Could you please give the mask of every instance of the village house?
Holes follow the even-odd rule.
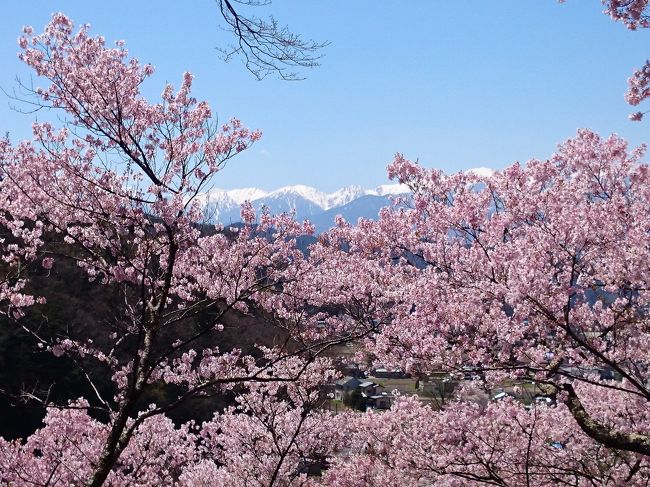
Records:
[[[385,392],[381,392],[365,397],[367,409],[389,409],[392,403],[393,395]]]
[[[345,397],[358,388],[361,382],[358,378],[349,376],[347,376],[342,379],[338,380],[335,385],[334,399],[339,401],[343,401]]]
[[[358,392],[365,400],[374,396],[379,396],[383,391],[383,387],[371,381],[349,376],[347,376],[335,383],[334,399],[342,401],[348,396],[354,392]]]
[[[377,378],[384,378],[401,379],[410,378],[411,374],[405,372],[400,369],[388,369],[381,367],[382,368],[377,368],[371,371],[370,376]]]
[[[377,393],[378,388],[382,387],[371,381],[366,380],[359,383],[358,388],[362,395],[366,397],[373,395]]]

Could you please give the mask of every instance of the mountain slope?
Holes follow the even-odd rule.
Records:
[[[389,196],[383,196],[367,194],[354,200],[343,206],[332,208],[317,215],[309,220],[315,225],[317,233],[321,233],[334,226],[335,219],[337,215],[341,215],[345,220],[355,225],[360,218],[376,219],[380,210],[384,207],[391,205],[391,200]]]

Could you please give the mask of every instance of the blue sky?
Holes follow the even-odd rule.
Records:
[[[516,161],[548,157],[558,143],[575,134],[577,127],[588,127],[604,134],[617,132],[635,145],[650,139],[648,124],[628,122],[627,115],[634,110],[623,101],[627,77],[648,58],[650,31],[630,32],[601,13],[600,0],[569,0],[563,5],[554,0],[444,0],[275,0],[270,10],[278,20],[306,37],[330,41],[320,67],[307,72],[307,81],[288,82],[272,79],[256,82],[237,60],[224,64],[214,48],[231,40],[219,27],[221,22],[214,0],[180,2],[171,0],[90,2],[86,1],[34,0],[7,3],[0,18],[0,87],[9,92],[17,86],[15,76],[29,80],[29,73],[16,58],[16,41],[22,25],[33,25],[38,32],[54,11],[63,11],[77,23],[90,22],[93,32],[110,40],[125,39],[132,55],[156,66],[156,73],[146,86],[146,95],[156,100],[166,80],[177,84],[185,70],[195,74],[195,96],[208,101],[223,121],[236,115],[248,126],[263,130],[264,138],[247,152],[235,158],[214,182],[224,189],[252,186],[268,190],[291,184],[307,184],[328,192],[351,183],[372,187],[386,182],[385,167],[395,152],[449,172],[484,166],[500,169]],[[9,131],[14,139],[28,136],[32,117],[10,110],[8,98],[0,93],[0,132]]]

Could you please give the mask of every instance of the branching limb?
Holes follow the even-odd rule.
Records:
[[[311,68],[319,66],[322,55],[320,51],[330,43],[304,39],[299,35],[291,32],[287,26],[282,26],[270,15],[267,20],[251,15],[245,15],[235,9],[236,4],[252,7],[270,5],[271,0],[218,0],[219,10],[227,25],[226,30],[232,33],[236,39],[235,44],[225,49],[219,48],[225,61],[229,60],[236,56],[241,57],[247,69],[260,81],[272,73],[284,80],[296,80],[305,79],[295,70],[303,68]]]

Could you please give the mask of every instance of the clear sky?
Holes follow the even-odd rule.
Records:
[[[623,100],[627,77],[650,56],[650,31],[630,32],[601,13],[600,0],[569,0],[563,5],[554,0],[275,0],[270,10],[278,20],[306,37],[330,41],[320,67],[307,72],[308,80],[289,82],[272,79],[256,82],[237,60],[224,64],[214,47],[229,43],[214,0],[105,1],[25,0],[4,3],[0,20],[0,87],[9,92],[17,86],[15,76],[29,80],[29,74],[16,58],[16,41],[22,25],[32,25],[38,32],[54,11],[63,11],[77,23],[91,23],[93,32],[104,35],[108,41],[124,38],[132,55],[157,67],[156,75],[147,83],[146,94],[156,100],[166,80],[177,85],[184,70],[195,74],[195,96],[208,101],[223,121],[236,115],[248,126],[263,130],[263,139],[247,152],[235,158],[215,181],[215,186],[227,189],[252,186],[268,190],[291,184],[307,184],[328,192],[352,183],[372,187],[386,182],[385,167],[396,151],[448,172],[483,166],[500,169],[516,161],[548,157],[559,142],[575,134],[577,127],[589,127],[603,134],[617,132],[635,145],[650,140],[650,125],[626,120],[632,109]],[[28,136],[32,117],[11,111],[8,98],[0,93],[0,132],[9,131],[13,139]]]

